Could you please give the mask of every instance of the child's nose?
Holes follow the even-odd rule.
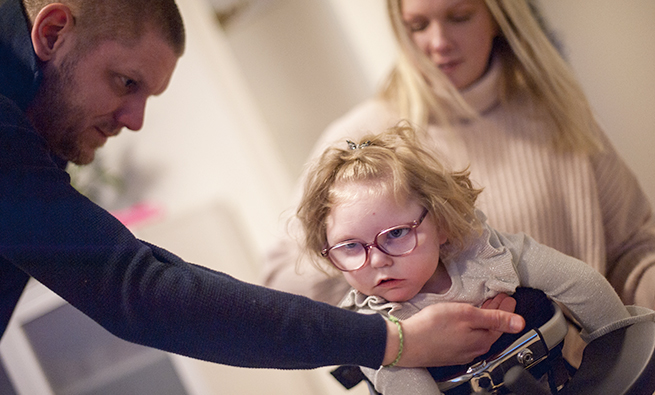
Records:
[[[369,264],[374,268],[378,268],[393,265],[393,258],[390,256],[384,253],[376,247],[372,247],[369,251]]]

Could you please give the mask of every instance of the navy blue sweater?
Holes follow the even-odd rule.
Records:
[[[53,157],[45,141],[31,126],[24,113],[39,85],[38,65],[32,49],[28,26],[20,0],[0,0],[0,334],[4,331],[30,275],[111,332],[125,340],[200,359],[237,366],[299,369],[329,365],[350,364],[377,367],[381,364],[386,344],[386,326],[381,315],[367,316],[343,310],[305,298],[242,282],[222,273],[189,263],[163,249],[137,239],[114,217],[77,192],[70,184],[70,178],[63,169],[65,163]]]

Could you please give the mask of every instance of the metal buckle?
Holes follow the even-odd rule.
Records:
[[[492,393],[502,387],[505,373],[514,366],[520,365],[527,369],[537,364],[547,358],[549,350],[540,332],[534,329],[532,329],[515,342],[502,353],[495,358],[489,361],[482,361],[468,368],[467,372],[461,376],[439,383],[440,388],[443,392],[468,382],[472,390],[476,392],[484,390]]]

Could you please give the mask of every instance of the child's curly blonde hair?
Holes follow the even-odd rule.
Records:
[[[396,200],[413,199],[426,208],[438,229],[447,235],[449,254],[456,253],[467,246],[469,237],[480,230],[480,224],[475,215],[475,202],[481,190],[473,187],[469,177],[468,169],[459,172],[449,171],[435,156],[422,148],[415,130],[405,121],[382,133],[367,135],[355,143],[347,142],[327,148],[309,168],[301,202],[296,214],[304,230],[304,250],[321,269],[320,252],[327,246],[326,220],[333,206],[341,202],[335,192],[335,186],[353,182],[373,183],[379,194],[391,191]]]

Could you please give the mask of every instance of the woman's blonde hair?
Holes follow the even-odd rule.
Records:
[[[336,186],[354,182],[371,184],[375,193],[391,193],[398,202],[414,200],[426,208],[434,223],[448,238],[449,251],[458,251],[466,246],[470,235],[481,227],[475,216],[475,202],[481,190],[473,187],[467,170],[457,172],[449,171],[432,153],[423,149],[416,132],[406,121],[381,133],[365,136],[351,148],[346,142],[328,148],[309,168],[300,205],[296,213],[304,232],[304,250],[318,266],[320,253],[327,245],[326,220],[332,208],[342,202],[336,192]]]
[[[595,135],[595,121],[587,99],[569,67],[544,31],[535,14],[535,7],[527,0],[484,0],[501,33],[495,40],[493,52],[501,63],[503,70],[501,100],[505,101],[519,93],[527,93],[538,103],[544,107],[555,122],[557,132],[553,139],[554,146],[562,149],[592,153],[601,150],[602,146]],[[429,122],[449,127],[455,119],[473,118],[477,115],[473,109],[467,105],[459,92],[448,79],[413,42],[402,18],[401,0],[386,0],[392,27],[400,48],[399,58],[379,94],[395,105],[401,116],[424,128]]]

